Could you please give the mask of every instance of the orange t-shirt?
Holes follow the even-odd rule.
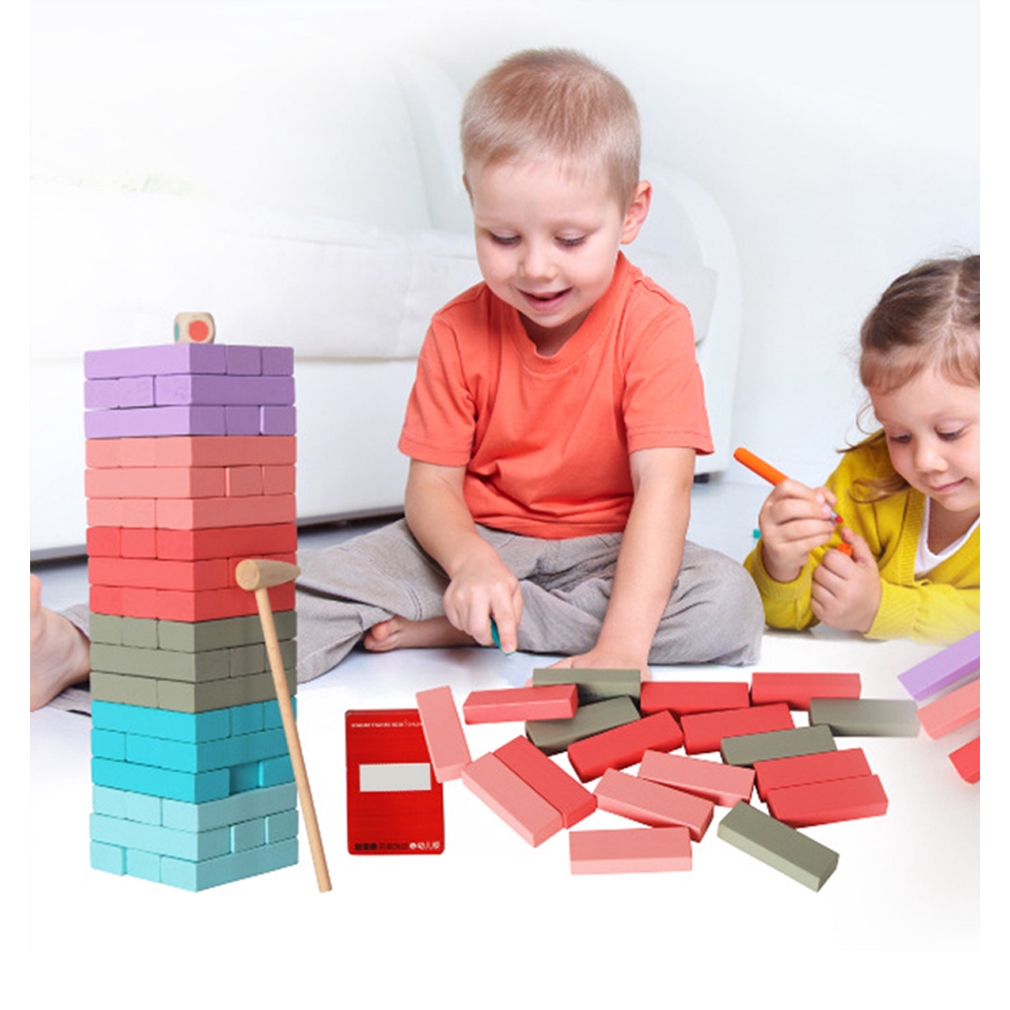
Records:
[[[634,499],[628,453],[657,447],[689,447],[704,455],[713,451],[688,310],[620,255],[611,284],[573,336],[551,357],[541,356],[525,332],[518,311],[500,300],[482,283],[454,299],[434,317],[420,353],[416,377],[398,447],[412,459],[444,466],[465,467],[464,498],[476,523],[547,540],[623,531]]]

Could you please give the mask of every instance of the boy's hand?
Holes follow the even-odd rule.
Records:
[[[811,489],[789,478],[774,487],[759,512],[759,525],[762,536],[762,557],[766,571],[775,581],[786,583],[796,579],[806,562],[810,551],[827,543],[833,534],[835,524],[832,518],[832,507],[836,502],[836,496],[826,488]]]
[[[521,589],[515,575],[503,564],[494,550],[489,548],[469,556],[457,570],[444,595],[445,613],[451,624],[485,646],[492,645],[491,618],[496,622],[502,651],[508,653],[515,652],[518,648],[517,631],[523,608]]]
[[[553,664],[548,668],[571,669],[640,670],[642,681],[648,681],[652,679],[651,669],[647,666],[647,658],[635,657],[625,654],[608,653],[595,648],[586,653],[565,658]]]
[[[837,629],[867,633],[873,624],[881,601],[882,587],[876,560],[864,539],[845,528],[842,532],[843,540],[852,547],[851,557],[838,550],[828,550],[812,575],[811,611],[823,623]]]

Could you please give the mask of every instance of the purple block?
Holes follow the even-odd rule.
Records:
[[[228,375],[262,375],[261,358],[261,348],[257,346],[239,345],[224,345],[226,349],[227,371]]]
[[[980,632],[976,632],[911,668],[899,676],[899,680],[912,697],[918,700],[924,699],[980,668]]]
[[[262,375],[293,375],[294,363],[293,347],[262,347],[261,351],[262,365]]]
[[[155,406],[154,391],[154,377],[145,375],[115,380],[119,391],[119,408],[146,407]]]
[[[86,438],[106,438],[187,435],[225,435],[224,408],[219,406],[172,406],[163,407],[133,408],[88,412],[84,415]]]
[[[294,401],[294,381],[292,377],[274,376],[160,375],[155,378],[155,398],[158,405],[268,405],[290,406]]]
[[[296,435],[296,409],[292,406],[263,406],[261,410],[260,435]]]
[[[175,343],[145,347],[121,348],[84,352],[85,377],[89,379],[118,378],[142,375],[189,374],[224,374],[226,370],[226,356],[225,345],[206,344]]]
[[[84,407],[91,410],[98,409],[102,410],[115,408],[119,406],[119,392],[117,386],[119,380],[111,379],[103,379],[99,380],[86,380],[84,386]]]
[[[256,406],[232,405],[224,407],[225,415],[225,433],[230,436],[249,435],[260,435],[260,418],[261,408]]]

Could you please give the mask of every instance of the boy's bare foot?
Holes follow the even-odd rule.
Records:
[[[30,577],[30,651],[31,711],[41,708],[67,687],[86,679],[90,671],[90,653],[88,640],[69,620],[41,606],[41,583],[33,573]]]
[[[440,617],[419,621],[411,621],[395,615],[388,620],[380,622],[371,628],[363,640],[364,648],[369,651],[382,652],[405,648],[425,648],[475,645],[474,639],[454,627],[446,617]]]

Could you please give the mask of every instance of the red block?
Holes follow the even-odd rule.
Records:
[[[572,718],[578,706],[578,694],[576,684],[472,692],[463,703],[464,721],[469,724]]]
[[[778,730],[795,728],[788,706],[784,703],[772,705],[696,714],[684,716],[681,722],[685,740],[685,750],[688,755],[718,751],[723,738]]]
[[[980,779],[980,737],[976,737],[966,744],[950,753],[949,757],[958,773],[967,783],[978,783]]]
[[[632,776],[609,768],[595,788],[598,808],[653,826],[680,826],[689,828],[692,840],[700,841],[713,818],[714,806],[712,802],[682,791]]]
[[[294,494],[243,498],[205,498],[189,500],[181,499],[157,499],[156,504],[157,526],[172,529],[199,529],[215,527],[293,523],[296,519]]]
[[[292,465],[296,459],[296,441],[294,436],[171,436],[167,437],[140,437],[101,439],[88,439],[86,443],[86,462],[89,467],[216,467],[250,465]]]
[[[191,622],[249,615],[258,613],[254,594],[235,588],[190,593],[178,591],[100,586],[92,586],[89,595],[89,605],[92,612],[122,616]],[[293,610],[295,605],[295,589],[292,583],[268,589],[268,595],[275,613],[284,610]]]
[[[224,468],[224,489],[223,494],[228,497],[245,497],[266,494],[262,477],[262,466],[237,466]]]
[[[858,747],[841,750],[754,762],[758,795],[762,800],[766,800],[769,790],[848,778],[867,776],[872,774],[863,750]]]
[[[119,586],[137,588],[194,591],[226,588],[233,583],[227,560],[221,559],[194,562],[142,559],[93,557],[89,559],[88,572],[89,583],[94,586]]]
[[[536,791],[561,814],[564,827],[570,828],[593,812],[597,805],[596,797],[545,755],[525,737],[519,736],[495,751],[494,755]]]
[[[718,762],[649,750],[643,756],[638,772],[639,777],[688,792],[711,801],[717,805],[731,807],[740,801],[749,802],[753,788],[755,774],[754,769],[729,765]]]
[[[123,528],[122,533],[122,558],[148,558],[153,559],[157,557],[157,531],[152,528]]]
[[[286,466],[262,466],[263,493],[268,495],[285,494],[294,494],[296,487],[296,468],[292,465]]]
[[[640,708],[644,715],[664,710],[669,711],[678,718],[686,714],[749,707],[751,703],[747,684],[743,682],[667,682],[649,681],[642,684]]]
[[[683,735],[677,723],[668,711],[662,711],[578,741],[568,747],[567,754],[572,767],[583,782],[599,777],[608,769],[620,769],[638,763],[647,750],[666,751],[674,750],[683,743]]]
[[[773,817],[794,828],[883,815],[888,809],[888,800],[878,776],[871,775],[769,790],[767,797],[768,808]]]
[[[861,693],[861,679],[859,673],[756,673],[752,674],[751,701],[754,706],[784,702],[792,709],[809,710],[811,698],[859,698]]]
[[[689,830],[681,827],[654,828],[627,829],[573,832],[569,837],[571,874],[595,874],[641,872],[687,871],[693,866]]]
[[[181,560],[198,560],[217,557],[242,558],[261,558],[267,556],[297,551],[297,529],[293,522],[280,524],[210,528],[195,530],[157,530],[157,553],[159,558]]]
[[[563,828],[561,814],[491,752],[462,768],[461,775],[464,785],[477,796],[534,848]]]
[[[86,535],[86,548],[89,557],[120,557],[122,549],[122,527],[111,527],[101,526],[88,528]]]
[[[917,710],[918,717],[927,734],[933,739],[941,737],[980,717],[980,679],[976,679],[948,694],[940,697]]]
[[[472,761],[463,729],[460,722],[450,687],[444,686],[416,693],[416,701],[436,780],[440,782],[459,778],[464,767]]]

